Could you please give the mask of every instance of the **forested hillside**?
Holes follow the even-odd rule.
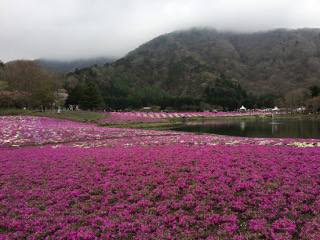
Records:
[[[230,34],[225,36],[234,47],[239,55],[239,59],[237,59],[235,64],[228,64],[228,76],[233,77],[238,77],[242,84],[247,87],[249,91],[257,94],[270,93],[284,94],[288,91],[320,83],[320,29],[303,29],[299,30],[278,30],[264,33],[246,34],[239,35],[235,34]],[[241,66],[238,71],[236,65]],[[223,67],[221,70],[224,71]]]
[[[320,83],[320,29],[282,30],[249,34],[223,33],[207,29],[193,29],[186,31],[179,31],[160,36],[134,50],[125,57],[112,64],[108,64],[103,67],[92,67],[78,71],[72,75],[82,83],[92,80],[97,81],[99,85],[114,86],[124,85],[129,88],[136,87],[149,87],[156,84],[169,93],[176,96],[201,96],[207,87],[214,87],[217,79],[221,79],[221,75],[235,84],[238,84],[249,93],[258,95],[267,94],[282,94],[291,90]]]
[[[115,62],[83,68],[67,74],[63,86],[69,95],[66,105],[84,103],[83,96],[86,91],[93,90],[98,104],[86,106],[88,108],[138,109],[144,106],[158,105],[162,110],[196,111],[220,108],[231,110],[238,109],[242,104],[249,108],[258,108],[280,106],[301,107],[309,98],[318,97],[318,89],[320,85],[320,29],[279,30],[247,34],[220,32],[210,29],[192,29],[184,31],[178,31],[160,36],[142,45]],[[10,84],[15,80],[4,76],[2,86],[4,90],[14,90]],[[6,64],[0,72],[9,73],[10,64]],[[316,112],[318,99],[310,105]]]

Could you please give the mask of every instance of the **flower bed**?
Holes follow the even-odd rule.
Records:
[[[261,112],[245,113],[234,113],[220,112],[216,113],[210,112],[196,112],[174,113],[154,113],[134,112],[110,112],[108,117],[99,121],[100,124],[121,124],[136,123],[169,122],[166,120],[162,118],[170,118],[193,117],[208,117],[229,116],[237,116],[255,114],[262,114]]]
[[[55,144],[51,146],[55,148],[60,147],[91,148],[94,148],[106,146],[109,147],[113,147],[121,145],[126,147],[131,146],[152,146],[175,145],[186,146],[227,145],[231,146],[246,145],[254,145],[277,146],[311,147],[320,147],[320,140],[316,139],[287,139],[289,138],[281,139],[252,138],[230,137],[223,136],[205,135],[196,135],[185,133],[167,132],[167,134],[157,135],[154,134],[147,136],[127,137],[93,141],[73,142],[60,144]]]
[[[100,127],[90,124],[75,122],[53,118],[28,116],[8,116],[6,117],[0,117],[0,147],[36,145],[40,145],[62,143],[80,141],[90,141],[114,138],[153,135],[161,135],[174,134],[171,132],[151,131],[131,129],[109,128]]]
[[[256,139],[182,133],[103,128],[56,119],[17,116],[19,117],[0,117],[0,220],[0,239],[156,239],[316,239],[320,239],[320,140],[299,139]],[[42,146],[29,146],[36,145],[39,138]]]
[[[309,147],[320,146],[320,140],[314,139],[277,139],[232,137],[211,135],[196,135],[191,133],[187,133],[170,131],[160,131],[133,129],[115,128],[98,127],[94,125],[63,120],[54,118],[26,116],[8,116],[6,117],[0,117],[0,148],[9,147],[34,146],[40,146],[49,144],[53,147],[65,146],[74,147],[89,147],[112,146],[117,146],[121,144],[125,146],[173,145],[179,144],[188,146],[191,145],[240,145],[244,144],[257,145],[283,145],[303,147]]]
[[[248,145],[234,146],[177,146],[140,146],[85,149],[37,147],[31,147],[19,149],[1,149],[1,155],[0,234],[13,238],[33,238],[42,239],[48,236],[68,238],[139,238],[205,238],[209,237],[242,239],[262,237],[284,239],[296,238],[315,239],[320,236],[319,220],[320,198],[319,160],[320,148],[296,148],[284,146],[252,146]]]
[[[163,122],[169,122],[168,120],[162,119],[155,117],[152,115],[144,113],[138,113],[116,112],[112,112],[108,117],[99,121],[100,124],[120,124],[139,123],[144,123]]]

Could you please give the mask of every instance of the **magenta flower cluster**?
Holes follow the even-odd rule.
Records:
[[[64,120],[44,117],[22,116],[0,116],[0,147],[14,146],[39,145],[62,143],[81,141],[90,141],[114,138],[156,135],[165,135],[169,134],[172,135],[173,133],[154,131],[139,130],[133,129],[105,128],[96,126],[92,124],[80,123]]]
[[[121,112],[111,112],[109,116],[108,117],[101,120],[99,120],[99,123],[104,125],[109,124],[120,124],[139,123],[144,123],[163,122],[169,122],[168,120],[162,119],[159,118],[154,116],[147,113],[141,113]]]
[[[163,118],[170,118],[193,117],[207,117],[228,116],[234,116],[254,114],[260,114],[263,112],[243,113],[234,113],[220,112],[216,113],[210,112],[190,112],[168,113],[154,113],[134,112],[110,112],[108,117],[99,121],[100,124],[117,124],[138,123],[169,122]]]
[[[303,140],[299,142],[287,139],[253,139],[179,133],[105,128],[55,119],[32,117],[1,117],[0,154],[0,239],[260,239],[320,239],[320,149],[319,140]],[[73,129],[74,135],[70,132],[63,134],[68,129]],[[35,141],[43,139],[40,145]],[[15,142],[13,147],[10,141]]]

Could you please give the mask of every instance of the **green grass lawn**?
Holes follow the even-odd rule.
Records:
[[[73,121],[82,122],[95,122],[101,119],[108,117],[109,115],[104,113],[85,111],[71,111],[67,110],[63,111],[59,114],[55,111],[51,110],[47,110],[46,112],[40,112],[36,110],[11,109],[0,109],[0,115],[25,115],[42,116],[56,118],[64,119]]]
[[[0,116],[3,115],[29,115],[33,112],[31,110],[15,109],[11,108],[5,109],[0,108]]]
[[[122,124],[114,124],[106,125],[107,127],[120,128],[130,128],[138,129],[157,130],[171,130],[169,129],[178,126],[182,124],[182,122],[178,121],[172,121],[170,122],[165,122],[147,123],[140,123]]]
[[[109,116],[108,114],[96,112],[84,111],[73,111],[65,110],[58,114],[57,111],[36,112],[33,112],[32,115],[37,116],[44,116],[48,117],[64,119],[73,121],[82,122],[95,122],[101,119],[105,118]]]

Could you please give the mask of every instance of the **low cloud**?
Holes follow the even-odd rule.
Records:
[[[57,0],[53,1],[45,0],[30,0],[26,1],[16,0],[0,0],[0,24],[1,30],[0,43],[1,53],[0,60],[5,62],[16,59],[52,58],[64,60],[78,58],[87,58],[103,56],[121,57],[138,46],[160,35],[177,30],[199,26],[216,28],[218,30],[229,30],[243,32],[263,31],[278,28],[301,28],[305,27],[316,28],[320,20],[320,2],[313,0],[300,1],[296,0],[264,0],[260,1],[248,0],[239,1],[235,0],[126,0]]]

